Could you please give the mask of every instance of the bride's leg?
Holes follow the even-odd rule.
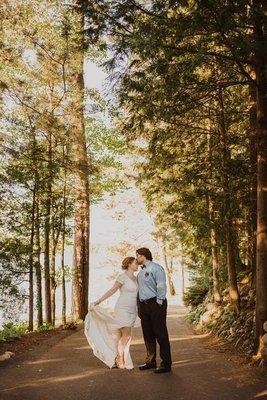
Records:
[[[118,329],[117,334],[117,342],[119,343],[120,340],[122,336],[122,332],[121,329]]]
[[[122,333],[122,337],[121,337],[119,346],[120,348],[120,354],[123,354],[124,360],[124,364],[126,368],[133,368],[132,361],[130,357],[129,350],[129,346],[132,335],[132,331],[131,327],[124,327],[121,329]]]
[[[118,365],[120,368],[124,368],[124,360],[123,353],[124,347],[122,343],[122,337],[123,333],[121,327],[118,331],[118,354],[116,358],[116,361]]]
[[[130,337],[128,341],[124,351],[125,367],[126,369],[130,370],[134,369],[134,367],[132,359],[130,353],[130,348],[132,336],[132,326],[130,329]]]
[[[121,327],[122,335],[120,341],[121,348],[123,348],[124,349],[131,337],[131,327],[123,327],[122,329]]]

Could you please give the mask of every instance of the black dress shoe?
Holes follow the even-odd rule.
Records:
[[[171,371],[171,367],[167,367],[161,366],[158,368],[156,368],[154,372],[157,373],[164,373],[169,372]]]
[[[146,364],[146,363],[144,364],[139,366],[139,370],[143,370],[154,369],[157,367],[155,363],[151,364]]]

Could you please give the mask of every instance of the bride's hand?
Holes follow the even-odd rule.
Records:
[[[101,303],[99,302],[101,301],[97,300],[91,304],[93,304],[93,306],[99,305]]]

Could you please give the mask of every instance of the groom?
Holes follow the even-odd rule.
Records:
[[[154,373],[161,373],[170,372],[172,363],[170,350],[170,346],[166,322],[167,311],[166,286],[166,276],[163,267],[152,261],[152,255],[149,249],[145,248],[139,248],[136,253],[136,258],[138,263],[142,268],[137,275],[138,283],[138,294],[137,298],[138,310],[138,314],[141,320],[141,324],[145,343],[147,351],[147,355],[145,364],[139,366],[139,370],[155,369]],[[160,350],[160,356],[162,360],[159,368],[156,367],[156,339],[159,344]]]

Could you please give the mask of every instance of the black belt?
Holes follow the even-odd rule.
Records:
[[[145,304],[155,300],[157,299],[157,297],[153,297],[145,300],[140,300],[141,303],[145,303]]]

